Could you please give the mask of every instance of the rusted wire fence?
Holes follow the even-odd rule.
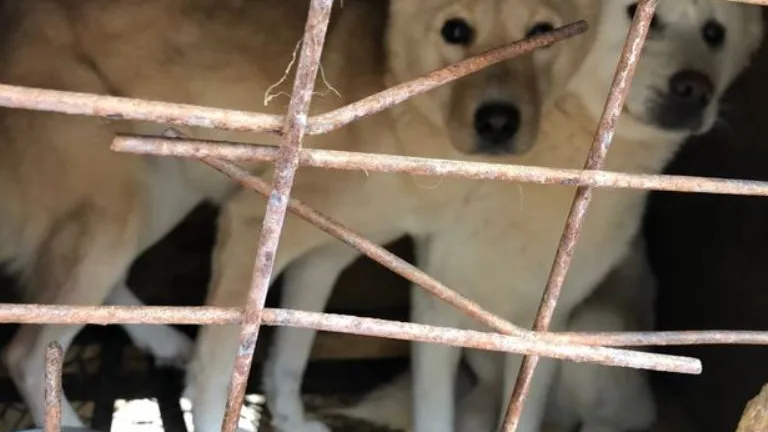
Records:
[[[609,365],[690,374],[701,373],[701,364],[697,359],[612,348],[626,346],[702,344],[768,344],[768,332],[742,332],[554,333],[547,331],[595,188],[618,188],[768,196],[768,182],[760,182],[680,176],[629,174],[601,170],[658,0],[641,0],[624,46],[608,98],[583,170],[572,170],[309,149],[301,149],[303,136],[326,133],[496,63],[581,33],[587,28],[584,22],[571,23],[548,33],[495,49],[317,117],[308,115],[333,0],[311,0],[288,113],[283,116],[99,95],[0,85],[0,106],[108,118],[239,131],[272,133],[281,137],[280,147],[183,139],[179,134],[161,137],[117,136],[111,148],[122,152],[198,158],[250,189],[270,198],[264,218],[252,281],[244,308],[0,305],[0,322],[50,324],[86,323],[97,324],[241,324],[240,340],[222,432],[234,432],[261,325],[302,327],[320,330],[495,350],[526,355],[506,414],[504,431],[515,431],[539,356]],[[524,329],[492,314],[371,241],[290,196],[295,173],[299,165],[344,170],[360,170],[578,186],[546,286],[533,330]],[[290,211],[489,326],[495,332],[480,332],[341,315],[265,308],[264,304],[286,211]],[[60,431],[62,348],[52,344],[46,354],[45,431]],[[236,160],[273,162],[276,169],[271,185],[231,163]],[[740,0],[746,3],[768,5],[768,0]]]

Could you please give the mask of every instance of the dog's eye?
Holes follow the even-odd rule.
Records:
[[[724,43],[726,34],[725,28],[719,23],[713,20],[708,20],[705,24],[702,29],[702,36],[705,42],[712,47],[719,47]]]
[[[441,35],[446,42],[450,44],[465,45],[469,45],[472,41],[474,37],[474,30],[465,20],[458,18],[452,18],[445,22],[441,30]]]
[[[539,22],[534,25],[530,28],[526,34],[526,39],[533,36],[550,32],[554,30],[554,26],[550,23],[546,22]]]
[[[628,17],[631,21],[633,19],[637,11],[638,4],[636,3],[632,3],[632,4],[628,6],[626,10],[627,12]],[[651,20],[650,29],[654,29],[658,28],[658,24],[659,24],[656,14],[655,13]]]

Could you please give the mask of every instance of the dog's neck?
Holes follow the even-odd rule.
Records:
[[[564,94],[548,107],[544,114],[538,142],[532,151],[532,159],[539,163],[566,168],[582,168],[599,124],[599,115],[590,110],[580,94],[572,91]],[[638,127],[631,118],[627,122],[622,114],[607,157],[605,169],[616,171],[652,173],[659,173],[680,147],[685,138],[661,132],[646,126]]]

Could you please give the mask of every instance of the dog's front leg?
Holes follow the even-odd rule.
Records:
[[[172,326],[166,325],[126,324],[121,326],[135,345],[153,356],[160,365],[185,366],[191,356],[193,349],[193,342],[189,337]],[[137,297],[125,283],[123,278],[113,289],[105,301],[105,305],[141,307],[147,305]]]
[[[571,426],[581,422],[581,432],[641,430],[651,427],[656,418],[656,405],[645,371],[627,368],[611,367],[593,364],[565,362],[561,365],[557,380],[554,384],[552,411],[550,415],[559,417],[565,412],[574,417]],[[647,259],[643,237],[638,235],[628,254],[605,278],[588,298],[571,312],[568,327],[569,331],[594,332],[604,332],[639,331],[652,329],[654,317],[653,307],[656,289],[656,281]]]
[[[211,285],[206,303],[211,306],[228,307],[242,307],[251,283],[254,262],[265,209],[264,199],[249,191],[243,190],[223,207],[218,223],[217,239],[212,260],[213,267]],[[187,395],[193,400],[193,415],[195,430],[203,432],[214,432],[220,430],[225,409],[228,385],[238,349],[240,326],[203,326],[197,341],[193,359],[188,370]],[[275,260],[273,274],[278,275],[287,264],[308,251],[331,240],[327,234],[289,214],[286,218],[279,250]]]
[[[449,432],[454,430],[456,400],[454,394],[454,384],[461,355],[461,348],[440,344],[416,342],[412,344],[413,402],[413,432]],[[417,323],[449,327],[458,327],[460,323],[459,312],[419,287],[411,286],[411,321]],[[426,238],[416,239],[416,256],[418,264],[429,272],[430,265],[428,249],[431,243]]]
[[[461,352],[460,348],[441,344],[414,342],[412,346],[412,355],[414,415],[413,432],[449,432],[454,430],[455,413],[454,381],[460,358]],[[426,324],[453,327],[458,326],[458,320],[453,320],[446,316],[432,317],[427,314],[416,313],[413,320]],[[412,308],[417,309],[417,298],[431,295],[418,288],[414,288],[413,303]],[[433,299],[426,299],[426,302],[433,302]]]
[[[329,432],[329,428],[318,421],[307,420],[301,397],[302,378],[308,362],[316,333],[314,330],[279,327],[275,331],[274,341],[264,367],[263,378],[265,395],[272,414],[274,427],[280,432]],[[295,262],[290,264],[286,270],[283,282],[281,308],[317,312],[322,312],[331,294],[338,275],[359,255],[358,251],[342,243],[333,243],[310,252]]]

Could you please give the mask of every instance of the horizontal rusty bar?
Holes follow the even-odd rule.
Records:
[[[167,124],[250,132],[281,133],[286,116],[175,103],[56,90],[0,84],[0,106],[11,108],[100,117],[115,120],[146,121]],[[483,53],[431,73],[426,76],[395,87],[333,111],[310,118],[307,123],[308,133],[317,134],[328,132],[361,117],[383,110],[415,95],[476,71],[496,62],[509,59],[586,31],[586,22],[580,21],[559,28],[549,33],[540,35]]]
[[[144,121],[183,126],[189,126],[251,132],[266,132],[277,133],[281,131],[283,116],[200,106],[102,95],[0,84],[0,106],[11,108],[43,111],[74,115],[94,116],[114,120],[123,120]]]
[[[0,323],[45,324],[57,324],[62,325],[84,323],[99,325],[137,324],[216,325],[233,325],[241,323],[242,308],[226,308],[202,306],[190,307],[145,306],[139,307],[117,306],[79,306],[24,304],[0,304]],[[637,346],[710,345],[768,345],[768,331],[747,331],[711,330],[706,331],[626,332],[597,332],[591,333],[569,332],[526,332],[530,337],[541,338],[553,343],[567,343],[579,345],[624,347]],[[279,309],[264,308],[271,314]],[[326,314],[318,314],[321,320]]]
[[[358,170],[372,172],[407,173],[417,175],[461,178],[591,187],[737,195],[768,196],[768,182],[675,175],[636,174],[599,170],[563,169],[520,165],[438,159],[304,148],[300,153],[299,163],[304,166],[345,170]],[[150,155],[204,158],[216,157],[221,159],[245,161],[275,161],[279,154],[279,147],[267,145],[255,145],[218,141],[190,140],[130,135],[117,135],[111,147],[116,151]]]
[[[763,6],[768,6],[768,0],[725,0],[723,1],[728,1],[736,3],[740,3],[756,5]]]
[[[560,341],[595,346],[631,347],[650,346],[679,346],[702,345],[768,345],[768,331],[742,331],[720,330],[710,330],[708,331],[670,331],[648,332],[600,332],[588,333],[569,332],[545,333],[547,338],[551,336]]]
[[[389,338],[393,339],[439,343],[482,349],[504,351],[524,354],[528,353],[574,361],[588,361],[611,366],[619,366],[691,374],[700,373],[700,362],[691,358],[615,349],[570,343],[558,340],[558,333],[538,334],[529,331],[524,335],[504,335],[496,333],[472,331],[344,315],[265,308],[262,314],[263,325],[308,328],[323,331]],[[234,325],[241,324],[243,309],[237,308],[144,306],[140,307],[116,306],[83,306],[0,304],[0,323],[47,324],[66,324],[85,323],[101,325],[130,324],[156,324]],[[584,339],[590,338],[590,334],[583,334]]]

